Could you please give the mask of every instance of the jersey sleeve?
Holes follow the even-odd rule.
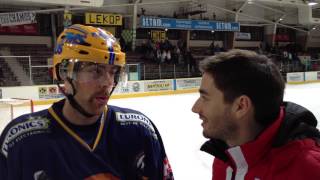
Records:
[[[4,179],[2,180],[8,179],[7,173],[8,171],[7,164],[5,156],[1,153],[0,154],[0,179]]]
[[[10,136],[8,131],[11,129],[13,123],[9,123],[3,131],[0,137],[0,179],[6,180],[10,178],[10,179],[15,178],[19,171],[19,167],[15,167],[15,165],[18,159],[15,159],[15,161],[12,157],[16,158],[20,158],[18,156],[20,155],[16,154],[13,155],[10,149],[10,148],[12,145],[10,143]],[[13,168],[16,171],[12,172]]]
[[[23,171],[31,167],[32,167],[32,162],[23,160],[26,157],[32,157],[28,152],[24,150],[26,140],[32,139],[30,137],[34,135],[40,134],[40,132],[46,132],[48,128],[48,120],[39,118],[33,118],[36,117],[30,114],[26,114],[21,116],[20,116],[13,120],[9,122],[9,123],[1,133],[0,140],[0,180],[15,179],[27,179],[29,176]]]
[[[114,113],[115,124],[112,133],[113,140],[119,140],[118,144],[121,144],[121,155],[117,161],[119,162],[124,178],[123,179],[143,179],[144,176],[149,180],[173,180],[173,173],[167,157],[164,145],[160,134],[154,123],[149,118],[139,111],[111,106],[109,106],[110,113]],[[111,115],[109,119],[114,119]]]
[[[8,157],[8,148],[7,148],[5,139],[6,135],[11,123],[9,123],[6,127],[1,133],[0,140],[0,178],[1,180],[3,179],[5,180],[9,178],[8,176],[9,176]]]
[[[20,169],[18,165],[17,167],[17,162],[19,162],[19,153],[12,152],[13,144],[11,141],[12,137],[15,137],[8,131],[14,126],[15,122],[11,121],[2,132],[0,138],[0,179],[2,180],[13,179],[17,179]]]
[[[145,165],[144,169],[143,176],[147,177],[150,179],[169,180],[173,180],[173,174],[169,161],[167,157],[162,139],[160,134],[155,125],[150,121],[153,127],[154,132],[150,131],[147,133],[145,143],[145,160],[144,158]]]

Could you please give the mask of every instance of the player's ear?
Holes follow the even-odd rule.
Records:
[[[232,105],[232,111],[236,117],[240,119],[245,116],[250,115],[253,111],[253,105],[251,100],[248,96],[244,95],[240,95],[242,96],[237,97],[234,101]]]
[[[72,86],[69,81],[65,80],[64,83],[64,90],[66,94],[70,94],[73,95],[74,94],[74,90]]]

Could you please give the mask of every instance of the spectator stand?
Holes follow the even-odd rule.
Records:
[[[20,84],[17,79],[17,78],[11,70],[6,62],[3,57],[0,57],[0,64],[2,75],[1,73],[0,81],[0,85],[1,87],[8,86],[19,86]]]
[[[52,81],[52,77],[50,74],[50,67],[52,66],[50,60],[53,54],[53,50],[45,45],[30,45],[32,44],[26,45],[20,45],[14,44],[16,45],[9,45],[11,52],[14,56],[21,56],[17,58],[19,63],[20,63],[26,73],[29,73],[29,76],[36,85],[47,84],[52,84],[53,80]],[[26,58],[22,58],[22,56],[29,56],[31,57],[28,61]]]

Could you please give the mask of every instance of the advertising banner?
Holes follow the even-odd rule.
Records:
[[[151,30],[151,39],[156,42],[165,40],[166,36],[166,32],[165,31],[161,31]]]
[[[123,84],[119,83],[115,89],[113,93],[116,94],[131,93],[135,93],[144,92],[144,82],[138,81],[129,81],[125,84]]]
[[[235,39],[238,40],[251,40],[251,34],[250,33],[236,32],[235,35]]]
[[[177,90],[186,89],[198,88],[200,87],[201,79],[202,78],[190,78],[186,79],[177,79],[176,82],[176,88]]]
[[[64,13],[64,20],[63,21],[64,27],[67,27],[72,25],[72,14],[70,13]]]
[[[49,99],[62,98],[65,96],[62,94],[63,93],[59,91],[57,86],[42,86],[38,87],[39,100],[40,99]]]
[[[103,25],[112,25],[121,26],[123,24],[122,21],[122,15],[118,14],[112,14],[94,13],[85,13],[85,22],[86,24]]]
[[[318,78],[319,72],[305,72],[305,81],[315,81],[320,80]]]
[[[24,25],[6,26],[0,26],[0,34],[7,34],[24,35],[37,35],[39,34],[38,25],[36,24],[24,24]]]
[[[32,12],[16,12],[14,13],[6,13],[0,14],[0,25],[3,26],[9,26],[18,25],[27,24],[36,23],[36,13]]]
[[[240,29],[240,24],[236,22],[225,22],[215,21],[195,20],[183,19],[165,18],[153,17],[143,16],[141,17],[140,18],[140,24],[139,24],[141,28],[159,28],[166,29],[164,28],[171,29],[194,30],[223,31],[239,31]]]
[[[144,88],[145,92],[154,91],[158,91],[173,90],[173,80],[154,80],[152,81],[145,81],[144,84]]]
[[[297,72],[295,73],[287,73],[287,82],[304,82],[304,72]]]

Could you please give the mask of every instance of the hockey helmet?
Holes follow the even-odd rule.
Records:
[[[54,70],[53,73],[55,80],[60,80],[63,78],[68,77],[72,79],[75,70],[75,63],[81,62],[115,65],[121,68],[125,67],[125,53],[121,52],[121,48],[119,44],[111,33],[100,28],[76,24],[65,29],[60,35],[57,40],[57,46],[55,47],[53,59]]]

